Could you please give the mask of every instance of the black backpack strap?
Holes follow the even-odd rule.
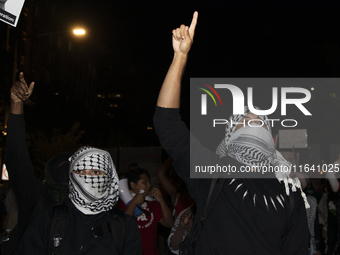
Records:
[[[51,255],[55,255],[59,254],[59,250],[62,240],[64,237],[67,231],[68,225],[68,215],[67,206],[64,204],[60,204],[62,205],[57,205],[53,207],[53,214],[51,224],[50,236],[49,240],[48,249],[48,254]]]
[[[291,220],[294,208],[294,196],[293,191],[290,191],[289,199],[290,201],[290,209],[288,215],[288,222],[285,228],[284,233],[282,238],[281,239],[283,243],[287,234],[291,224]]]
[[[203,215],[202,216],[200,219],[202,225],[201,227],[201,231],[206,219],[212,210],[213,207],[218,198],[226,180],[225,178],[221,179],[218,179],[216,178],[212,180],[212,183],[211,183],[207,201],[206,204]],[[214,187],[216,191],[214,193]],[[216,185],[216,189],[215,187]]]
[[[212,180],[209,191],[208,196],[203,215],[202,214],[201,218],[195,217],[194,220],[193,226],[189,235],[187,236],[188,240],[185,241],[190,241],[190,245],[193,250],[195,246],[196,246],[196,243],[203,229],[204,224],[206,219],[209,215],[212,210],[215,203],[221,192],[223,187],[226,180],[225,178],[218,179],[216,178]],[[183,254],[181,250],[181,247],[180,250],[180,254]],[[183,248],[186,244],[183,243]],[[199,223],[200,223],[200,227],[198,228]],[[194,251],[192,250],[191,250],[192,253]]]
[[[117,249],[118,255],[124,254],[123,253],[123,249],[125,241],[126,231],[125,217],[123,212],[120,210],[115,208],[111,210],[111,219],[112,219],[110,223],[112,233]]]

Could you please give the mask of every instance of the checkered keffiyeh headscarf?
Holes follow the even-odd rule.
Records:
[[[248,156],[246,156],[247,152],[245,149],[247,145],[237,148],[234,146],[230,146],[231,142],[231,138],[234,134],[238,124],[236,123],[241,123],[241,121],[244,117],[246,115],[250,112],[247,106],[245,106],[244,114],[239,114],[231,115],[226,125],[226,129],[225,137],[222,141],[217,148],[216,153],[222,157],[228,155],[234,158],[239,157],[238,161],[245,164],[250,165],[263,165],[263,159],[268,158],[269,154],[273,154],[273,152],[266,152],[262,150],[261,156],[257,152],[256,157],[252,158]],[[269,123],[267,115],[258,115],[259,119],[263,121],[263,126],[267,128],[269,133],[271,134],[271,127]],[[267,154],[265,157],[262,152]],[[259,128],[254,128],[254,131],[258,129]],[[258,109],[257,107],[254,108]],[[235,143],[232,144],[235,145]],[[243,150],[243,152],[240,151]]]
[[[117,173],[111,157],[108,152],[92,147],[82,147],[70,157],[70,170],[69,177],[70,175],[69,190],[69,197],[77,209],[78,209],[85,214],[98,214],[98,213],[111,210],[118,200],[119,196],[119,181]],[[105,175],[94,176],[86,175],[81,175],[74,173],[79,170],[98,170],[103,171]]]
[[[226,132],[225,137],[216,149],[216,153],[222,157],[229,155],[229,156],[246,165],[253,166],[265,166],[270,165],[279,167],[283,165],[285,171],[279,172],[275,172],[275,175],[279,182],[284,182],[287,195],[289,195],[289,184],[291,184],[294,192],[301,186],[298,178],[294,179],[290,178],[291,163],[286,160],[275,148],[271,132],[271,127],[267,116],[263,115],[258,115],[259,119],[263,121],[263,127],[267,127],[267,130],[260,127],[251,127],[247,126],[241,128],[236,131],[235,130],[239,122],[250,112],[247,106],[245,106],[244,114],[233,115],[230,117],[226,127]],[[307,208],[309,207],[305,194],[301,191]],[[251,122],[251,126],[255,126],[255,124]]]

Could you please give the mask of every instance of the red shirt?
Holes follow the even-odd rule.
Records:
[[[151,212],[149,215],[143,214],[135,219],[137,223],[138,227],[140,231],[142,242],[142,255],[158,255],[157,242],[157,227],[158,223],[163,217],[161,208],[160,204],[156,201],[151,202],[147,201],[147,206],[144,210],[147,212]],[[124,212],[127,206],[122,202],[118,205]]]
[[[176,207],[175,215],[176,219],[180,213],[184,210],[188,208],[189,206],[195,202],[193,198],[190,195],[188,191],[184,191],[186,192],[181,193],[178,200]]]

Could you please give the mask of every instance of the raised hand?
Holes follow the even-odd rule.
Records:
[[[180,222],[181,227],[186,228],[187,228],[189,221],[192,215],[190,208],[189,208],[185,211],[186,212],[182,214]]]
[[[11,94],[11,99],[12,103],[21,103],[26,100],[30,97],[33,91],[34,87],[34,82],[31,83],[30,86],[28,86],[24,78],[24,74],[21,72],[19,75],[19,81],[15,82],[12,86],[10,90]]]
[[[190,27],[183,25],[182,25],[178,28],[173,30],[172,32],[173,36],[172,42],[174,51],[177,53],[188,53],[190,49],[193,42],[194,35],[198,17],[198,13],[196,10],[193,15],[192,21],[190,25]]]
[[[172,31],[173,35],[172,41],[174,52],[174,57],[167,74],[163,82],[158,98],[157,102],[157,106],[165,108],[179,108],[180,103],[181,80],[184,70],[187,61],[188,53],[190,49],[193,42],[194,35],[198,17],[198,12],[194,12],[192,20],[190,27],[182,26]]]
[[[137,204],[142,204],[144,202],[146,194],[145,196],[145,193],[138,193],[140,194],[137,194],[133,197],[133,201]]]
[[[150,196],[155,198],[158,201],[156,202],[160,202],[163,201],[163,197],[160,190],[157,188],[153,187],[149,193]]]

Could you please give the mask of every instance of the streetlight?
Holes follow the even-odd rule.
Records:
[[[73,33],[78,36],[81,35],[85,35],[86,31],[84,29],[78,28],[76,29],[75,30],[74,28]]]
[[[66,34],[72,32],[69,30],[65,30],[67,31],[57,31],[45,33],[37,34],[27,35],[20,38],[41,37],[47,36],[59,34]],[[81,28],[77,28],[72,30],[73,34],[77,36],[85,35],[86,33],[87,32],[83,29]]]
[[[71,30],[68,30],[64,31],[55,31],[46,33],[34,34],[23,36],[22,35],[21,39],[24,39],[36,37],[42,37],[60,34],[66,34],[71,32]],[[12,79],[12,84],[15,82],[17,70],[17,55],[18,45],[17,47],[18,42],[18,38],[15,39],[14,54],[13,72]],[[73,34],[74,35],[78,37],[78,36],[82,36],[86,34],[86,32],[84,29],[80,28],[76,28],[72,30]]]
[[[35,34],[31,34],[23,36],[15,36],[14,40],[13,55],[12,79],[12,83],[9,85],[12,85],[16,80],[17,69],[18,63],[18,44],[22,40],[31,40],[29,39],[40,37],[38,38],[44,37],[62,34],[71,34],[74,36],[80,37],[84,36],[86,33],[85,29],[80,28],[76,28],[72,30],[71,29],[66,31],[55,31],[44,33]],[[6,132],[9,109],[7,106],[5,110],[4,122],[3,131],[1,126],[1,128],[2,132],[0,132],[1,135],[6,136],[7,134]],[[6,51],[9,52],[10,50],[10,26],[8,26],[7,30],[6,47]],[[3,153],[2,148],[0,146],[0,168],[2,163]],[[1,167],[0,169],[0,175],[1,173]],[[1,174],[0,177],[1,179]]]

